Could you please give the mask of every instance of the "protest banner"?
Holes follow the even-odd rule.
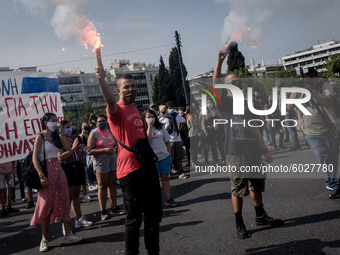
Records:
[[[29,72],[16,72],[0,72],[0,159],[0,163],[4,163],[10,161],[22,159],[33,149],[33,145],[36,135],[42,131],[41,119],[44,114],[48,112],[52,112],[56,114],[59,120],[63,119],[62,107],[60,97],[58,81],[55,73]]]

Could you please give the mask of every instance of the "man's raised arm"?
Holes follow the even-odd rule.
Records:
[[[102,68],[100,67],[96,67],[96,73],[95,73],[99,83],[101,92],[104,98],[107,103],[108,112],[112,115],[115,115],[117,108],[115,95],[114,95],[112,90],[109,87],[105,80],[106,75],[106,71]]]
[[[218,56],[216,65],[214,71],[213,78],[213,82],[214,88],[217,82],[219,82],[219,80],[217,80],[221,78],[221,70],[223,62],[227,55],[220,50],[218,53]],[[216,90],[220,96],[222,93],[222,89],[216,89]]]

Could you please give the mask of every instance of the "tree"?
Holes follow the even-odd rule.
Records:
[[[340,75],[340,55],[336,54],[329,56],[329,60],[327,60],[325,66],[327,70],[327,76],[330,77],[336,77]]]
[[[169,100],[167,101],[173,101],[176,106],[185,106],[186,104],[184,90],[182,84],[182,80],[180,67],[179,60],[178,52],[176,47],[173,47],[170,53],[169,58],[169,73],[171,81],[171,93],[169,93]],[[186,81],[185,88],[188,95],[190,94],[188,81]],[[187,75],[187,71],[184,65],[183,66],[183,71],[184,77],[186,80]]]
[[[96,111],[94,103],[89,100],[86,100],[84,103],[82,110],[83,116],[83,120],[87,123],[91,123],[89,122],[95,118]]]
[[[169,73],[165,66],[162,56],[160,58],[160,63],[159,67],[158,74],[155,78],[154,84],[153,87],[153,102],[157,105],[165,104],[166,101],[168,101],[168,97],[170,90],[170,86],[169,82],[170,80]]]
[[[245,67],[245,59],[243,55],[238,49],[238,44],[234,42],[229,47],[229,53],[227,61],[228,69],[228,73],[232,73],[236,70],[244,69]]]
[[[70,111],[64,111],[63,110],[64,120],[68,121],[77,125],[78,121],[78,120],[77,116],[78,117],[74,112]]]
[[[248,72],[248,68],[246,67],[244,68],[236,69],[232,72],[227,73],[229,74],[232,73],[237,75],[241,78],[250,78],[251,76],[252,75]]]
[[[297,78],[297,74],[295,69],[293,68],[289,68],[287,69],[282,69],[275,73],[273,75],[274,78]]]

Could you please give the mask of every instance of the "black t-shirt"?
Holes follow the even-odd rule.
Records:
[[[260,116],[255,115],[248,110],[247,100],[244,100],[245,115],[233,115],[233,97],[229,96],[228,95],[226,90],[224,90],[221,98],[222,102],[222,106],[218,108],[220,114],[223,118],[228,120],[228,122],[225,126],[225,130],[226,136],[225,140],[226,152],[228,154],[251,154],[260,153],[260,152],[255,132],[255,128],[249,126],[248,121],[252,119],[261,119]],[[259,125],[255,122],[251,122],[251,125]],[[233,123],[231,126],[231,122]]]

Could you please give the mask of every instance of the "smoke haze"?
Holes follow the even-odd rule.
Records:
[[[88,45],[93,45],[96,43],[88,38],[95,38],[97,34],[96,30],[94,26],[83,14],[84,9],[87,2],[87,0],[20,0],[16,0],[26,6],[27,10],[34,16],[36,16],[40,13],[44,12],[48,7],[55,7],[52,19],[50,21],[51,26],[53,27],[54,31],[58,38],[64,41],[69,41],[75,36],[79,38],[81,44],[87,48]]]
[[[267,26],[271,23],[274,17],[283,13],[288,13],[297,15],[302,22],[306,22],[311,19],[315,18],[315,12],[320,13],[325,7],[329,7],[330,5],[335,4],[335,0],[326,0],[322,1],[316,0],[303,1],[289,0],[215,0],[216,3],[225,4],[229,5],[230,9],[229,13],[225,18],[221,34],[222,43],[224,43],[231,39],[240,32],[243,36],[242,40],[248,40],[253,43],[261,43],[266,37]]]

